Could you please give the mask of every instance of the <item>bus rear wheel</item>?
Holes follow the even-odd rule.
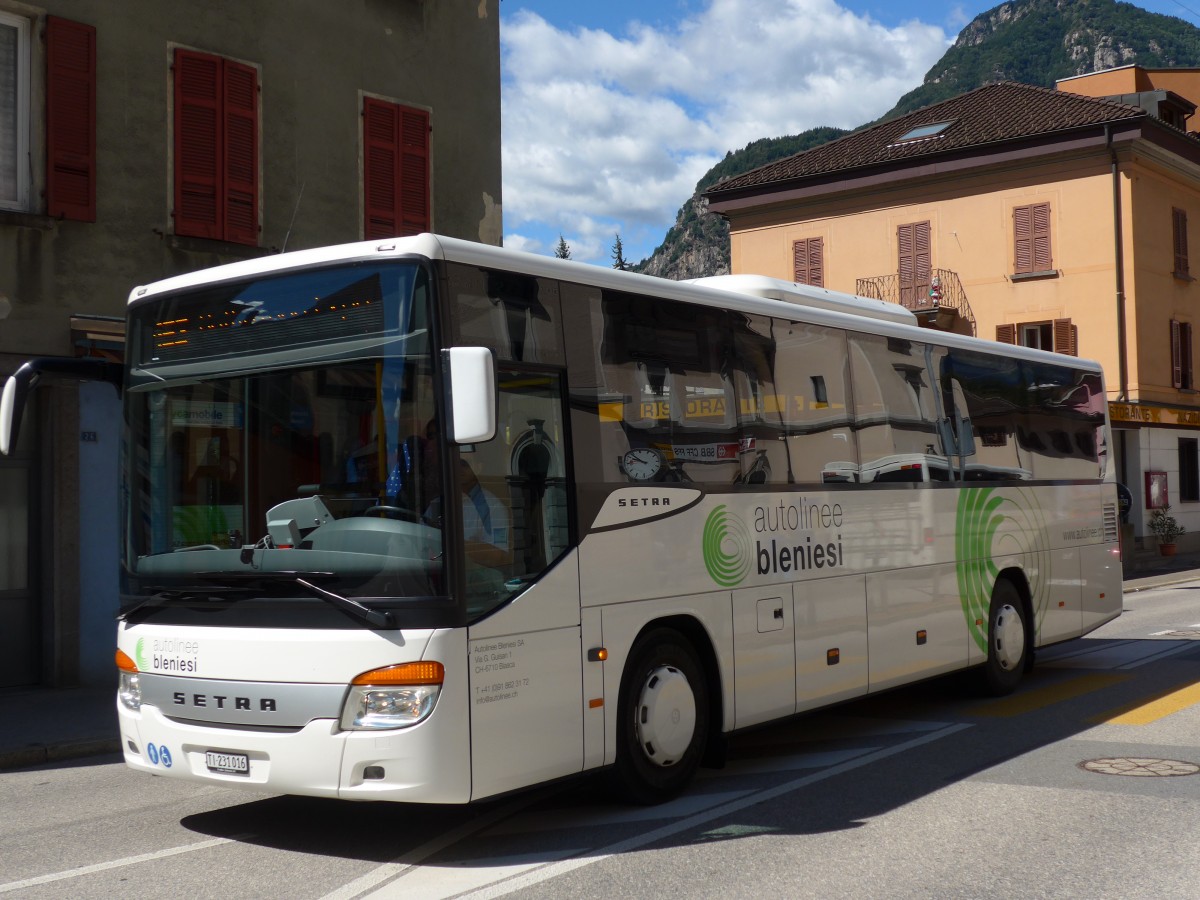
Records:
[[[1027,666],[1028,656],[1031,651],[1028,640],[1025,606],[1018,590],[1010,581],[1001,578],[994,586],[990,605],[988,635],[988,656],[983,668],[984,687],[992,696],[1001,696],[1012,692],[1018,685]]]
[[[616,773],[621,790],[630,801],[643,804],[658,803],[677,795],[691,780],[704,752],[710,729],[709,690],[702,668],[691,643],[671,629],[658,629],[642,637],[634,647],[623,675],[619,701],[618,746]]]

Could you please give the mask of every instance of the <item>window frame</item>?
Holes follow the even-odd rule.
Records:
[[[1200,442],[1195,438],[1178,438],[1178,451],[1179,473],[1179,502],[1200,502]]]
[[[31,19],[6,10],[0,10],[0,24],[15,28],[17,34],[15,99],[14,108],[16,123],[16,143],[14,149],[13,165],[15,177],[15,192],[12,198],[0,197],[0,210],[19,212],[33,212],[30,206],[32,194],[32,172],[23,172],[22,161],[31,159],[31,108],[33,68],[32,63],[32,45],[33,23]]]
[[[1043,320],[996,325],[996,342],[1045,350],[1069,356],[1078,356],[1078,328],[1070,318]],[[1051,347],[1034,347],[1021,339],[1028,330],[1037,328],[1040,336],[1046,328],[1050,328]]]

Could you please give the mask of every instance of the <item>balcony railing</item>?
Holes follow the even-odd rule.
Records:
[[[937,327],[947,330],[957,330],[946,324],[956,313],[969,327],[969,334],[976,335],[976,323],[958,274],[950,270],[932,269],[929,289],[914,292],[910,287],[902,293],[899,275],[895,274],[859,278],[856,282],[856,293],[861,296],[869,297],[902,305],[923,319],[934,319]]]

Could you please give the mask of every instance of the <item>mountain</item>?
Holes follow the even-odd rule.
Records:
[[[926,75],[921,85],[903,96],[888,113],[866,127],[997,81],[1015,81],[1053,88],[1058,79],[1135,63],[1149,68],[1200,67],[1200,29],[1179,18],[1152,13],[1118,0],[1011,0],[980,14],[961,31],[954,43]],[[701,178],[692,197],[679,209],[675,224],[652,255],[635,266],[634,270],[675,280],[729,273],[729,239],[727,222],[709,212],[700,193],[723,178],[740,174],[845,135],[847,130],[819,126],[796,135],[756,140],[740,150],[733,151]]]

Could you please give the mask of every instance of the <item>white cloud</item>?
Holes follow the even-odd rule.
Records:
[[[551,247],[560,231],[572,245],[573,258],[607,264],[614,233],[621,232],[628,258],[636,260],[652,251],[701,176],[727,152],[756,139],[796,133],[818,125],[857,126],[880,115],[917,84],[948,45],[942,29],[912,21],[890,28],[844,10],[831,0],[715,0],[668,29],[635,24],[622,36],[593,29],[559,30],[532,13],[521,11],[502,21],[504,214],[506,225],[517,232],[505,244]]]

